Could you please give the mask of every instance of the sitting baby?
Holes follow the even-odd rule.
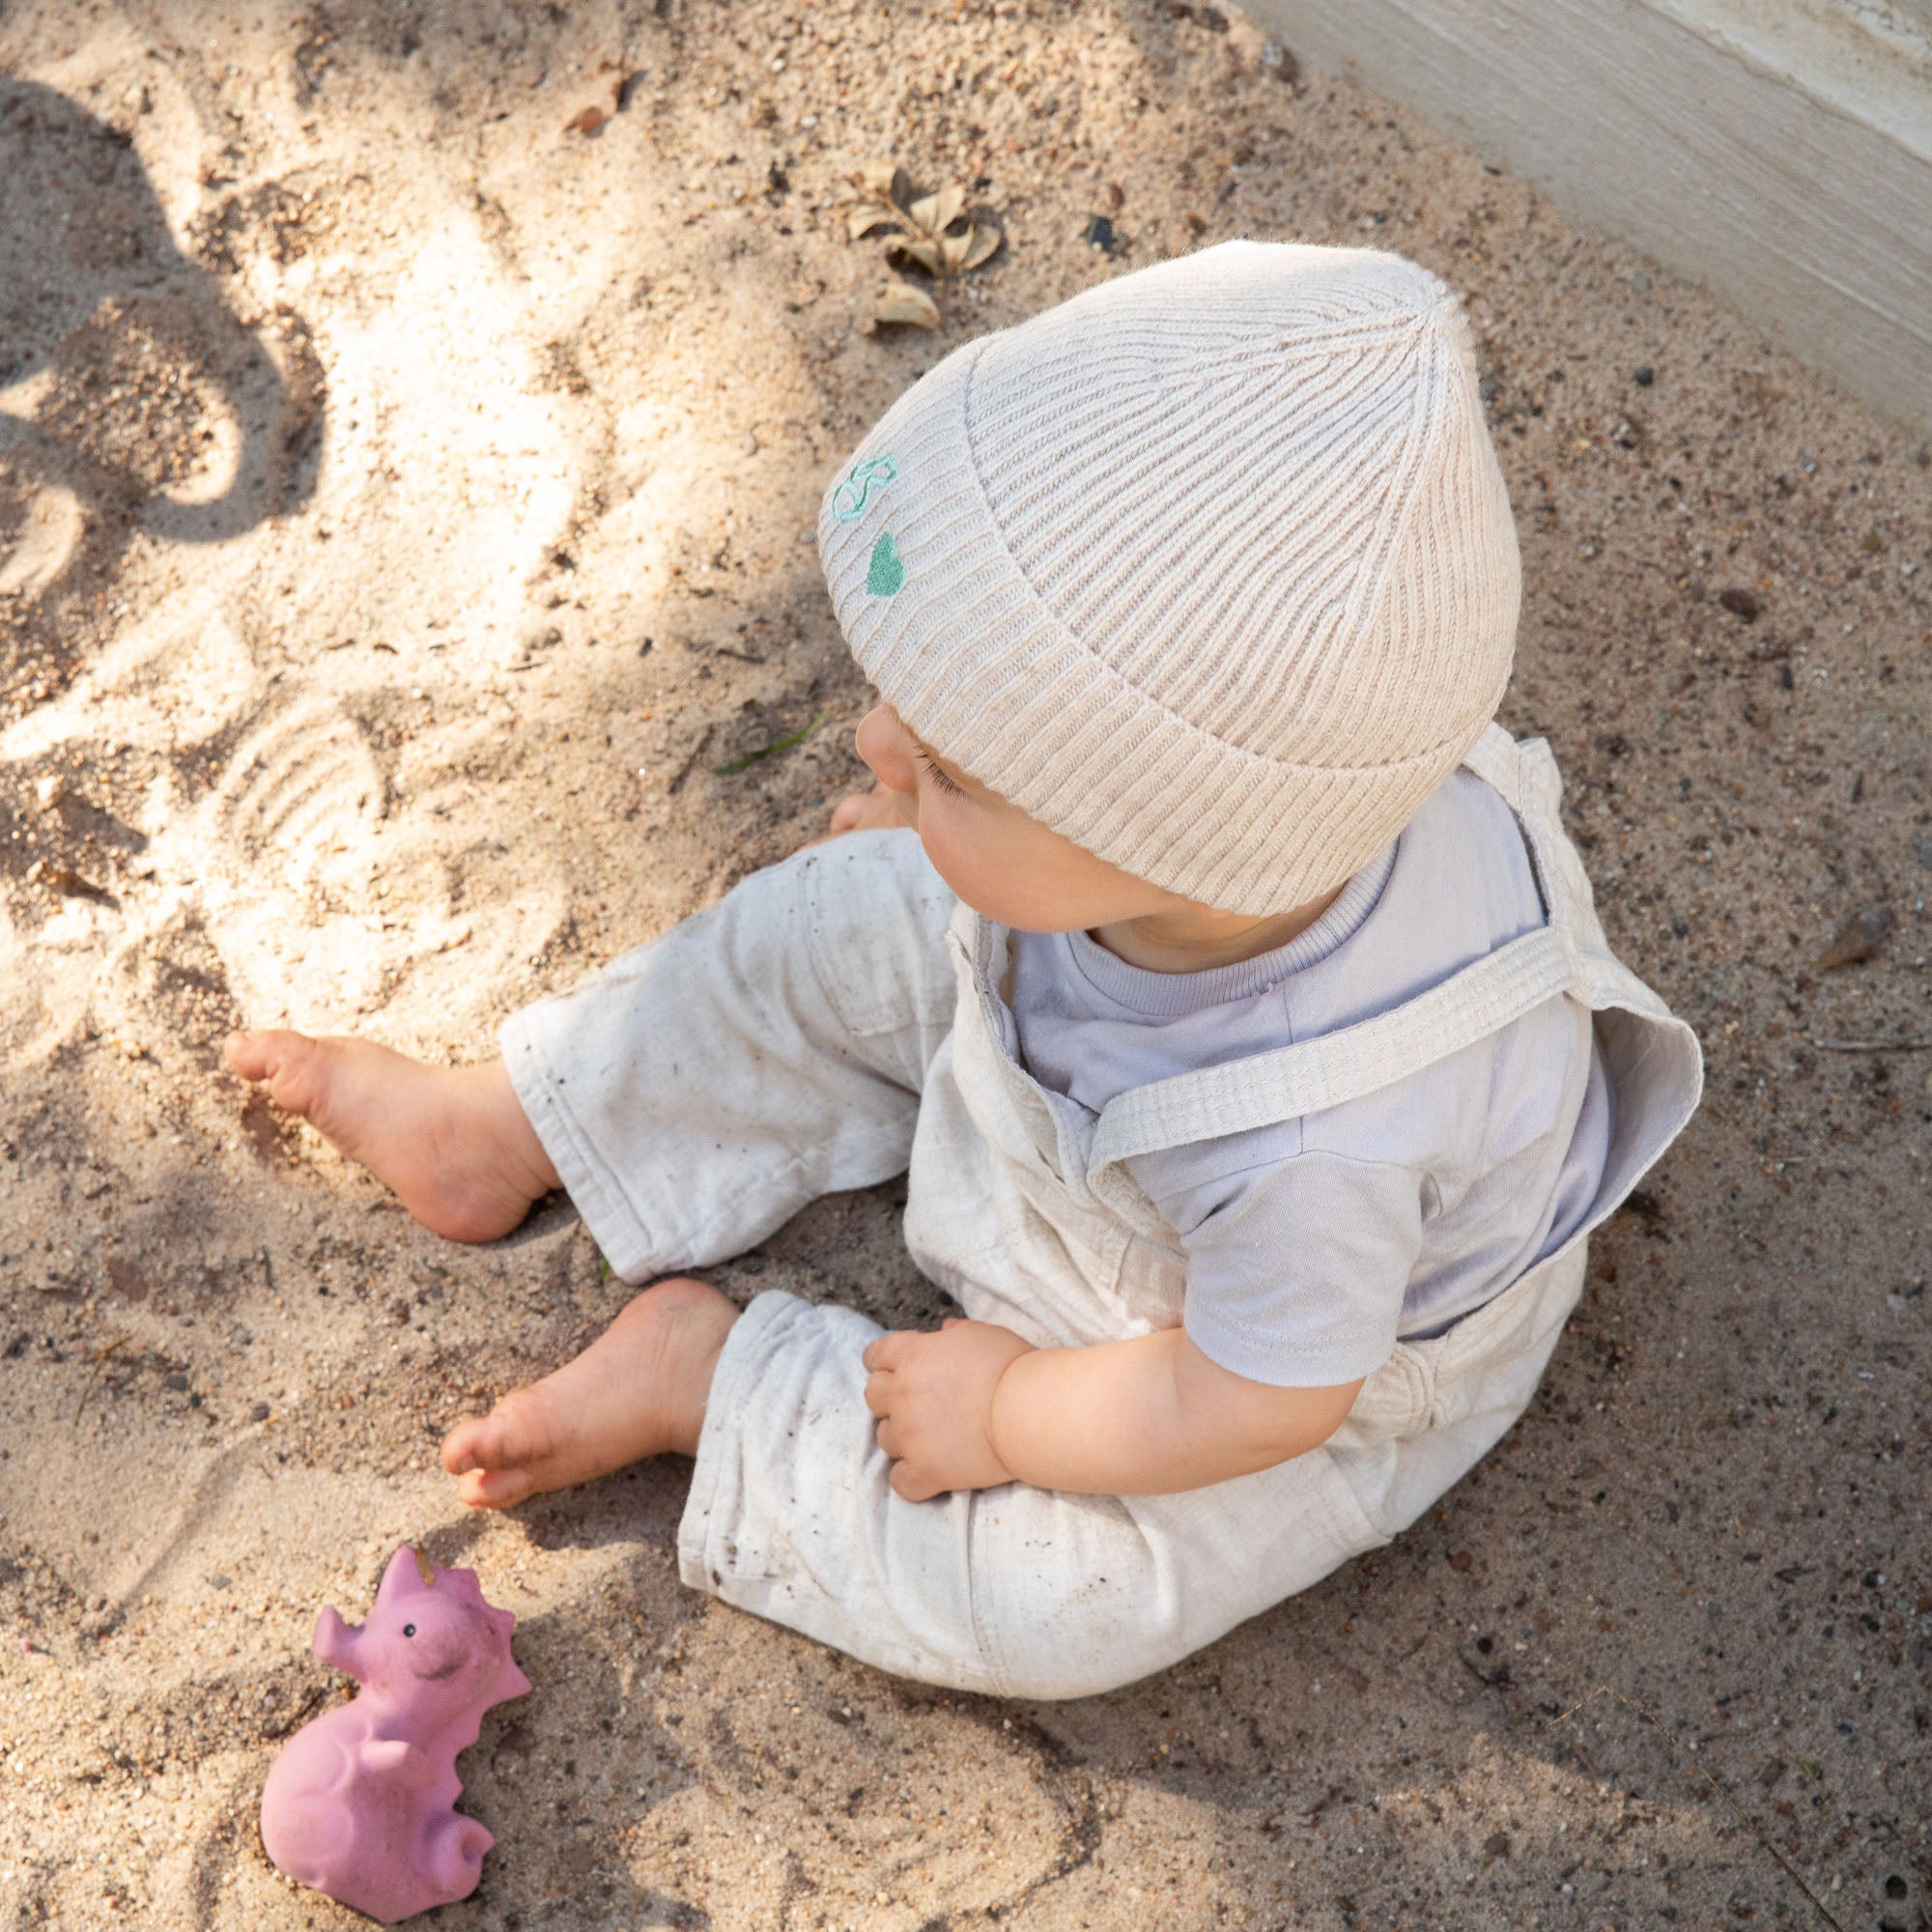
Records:
[[[1121,277],[950,355],[890,409],[824,499],[819,545],[843,634],[882,699],[857,732],[878,788],[834,813],[835,832],[564,995],[514,1016],[490,1065],[433,1069],[363,1041],[238,1035],[229,1062],[383,1177],[420,1221],[458,1240],[493,1239],[562,1185],[620,1277],[655,1281],[582,1355],[450,1432],[442,1455],[465,1502],[497,1509],[668,1450],[696,1459],[679,1542],[685,1580],[892,1671],[958,1688],[1047,1698],[1097,1691],[1163,1667],[1413,1522],[1523,1411],[1583,1282],[1586,1239],[1682,1127],[1699,1093],[1695,1037],[1606,949],[1542,744],[1516,745],[1491,722],[1510,674],[1520,598],[1519,550],[1458,301],[1434,274],[1388,252],[1237,242]],[[908,1172],[907,1246],[963,1313],[932,1333],[885,1333],[854,1311],[767,1292],[742,1312],[688,1270],[745,1251],[813,1198]]]

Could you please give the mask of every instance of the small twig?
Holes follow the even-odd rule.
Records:
[[[1302,1821],[1304,1828],[1313,1829],[1323,1813],[1336,1799],[1344,1795],[1344,1787],[1332,1784],[1325,1793],[1304,1815]]]
[[[1837,1932],[1847,1932],[1844,1926],[1764,1831],[1738,1804],[1722,1781],[1702,1763],[1693,1761],[1691,1754],[1651,1709],[1608,1685],[1602,1685],[1553,1720],[1561,1724],[1598,1699],[1607,1697],[1625,1706],[1655,1729],[1672,1748],[1714,1790],[1724,1804],[1803,1892],[1824,1921]]]
[[[1837,1052],[1916,1052],[1932,1051],[1932,1038],[1889,1041],[1878,1040],[1832,1039],[1813,1037],[1809,1042],[1815,1049]]]
[[[89,1378],[73,1416],[73,1426],[77,1428],[93,1392],[104,1378],[104,1365],[108,1356],[131,1339],[131,1331],[124,1331],[100,1346],[96,1353],[94,1370]]]
[[[1599,539],[1598,548],[1639,567],[1654,570],[1667,578],[1673,575],[1671,568],[1658,559],[1641,555],[1619,545]]]
[[[800,730],[741,757],[714,768],[714,774],[720,776],[730,775],[743,770],[754,763],[801,744],[808,739],[828,715],[829,707],[822,707],[810,724]]]
[[[715,725],[707,724],[676,773],[666,787],[667,795],[673,795],[680,790],[713,737]]]

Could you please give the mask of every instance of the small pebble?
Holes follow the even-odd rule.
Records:
[[[163,1378],[163,1387],[177,1392],[188,1390],[189,1382],[187,1376],[180,1372],[172,1372]]]
[[[1265,71],[1292,87],[1298,82],[1300,71],[1297,57],[1288,48],[1276,42],[1264,42],[1259,54],[1260,63]]]
[[[1105,215],[1095,214],[1091,217],[1082,239],[1089,244],[1111,256],[1119,245],[1118,236],[1112,222]]]
[[[254,1422],[262,1422],[267,1420],[271,1412],[269,1403],[258,1401],[251,1406],[249,1412],[249,1419]]]
[[[1649,366],[1644,366],[1634,371],[1633,380],[1637,386],[1646,387],[1651,386],[1655,379],[1655,370]]]
[[[224,1574],[218,1574],[211,1577],[210,1582],[211,1587],[217,1591],[227,1590],[232,1585],[232,1578]]]

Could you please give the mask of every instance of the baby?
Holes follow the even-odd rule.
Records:
[[[261,1032],[230,1040],[230,1065],[378,1173],[425,1225],[461,1241],[494,1239],[562,1185],[620,1277],[638,1282],[743,1252],[816,1196],[909,1173],[904,1233],[914,1260],[964,1311],[934,1333],[885,1333],[853,1311],[767,1292],[743,1313],[696,1278],[658,1279],[579,1357],[451,1431],[441,1454],[465,1502],[497,1509],[668,1450],[696,1459],[679,1542],[684,1579],[892,1671],[962,1689],[1046,1697],[1095,1692],[1161,1668],[1413,1522],[1522,1412],[1582,1285],[1586,1240],[1690,1117],[1701,1077],[1695,1038],[1606,949],[1541,742],[1518,746],[1491,723],[1513,659],[1520,573],[1507,495],[1485,427],[1468,327],[1445,284],[1383,251],[1235,242],[1124,276],[953,354],[895,404],[824,499],[819,544],[843,634],[883,698],[857,732],[878,787],[834,813],[835,837],[744,881],[717,905],[506,1025],[499,1063],[432,1069],[369,1043]]]

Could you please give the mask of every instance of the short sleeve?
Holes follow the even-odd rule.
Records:
[[[1217,1365],[1249,1379],[1283,1387],[1331,1387],[1371,1374],[1394,1350],[1406,1289],[1421,1254],[1426,1177],[1412,1168],[1305,1151],[1259,1165],[1215,1163],[1217,1150],[1239,1163],[1246,1135],[1146,1155],[1129,1164],[1136,1179],[1176,1231],[1188,1264],[1183,1327],[1199,1349]]]

